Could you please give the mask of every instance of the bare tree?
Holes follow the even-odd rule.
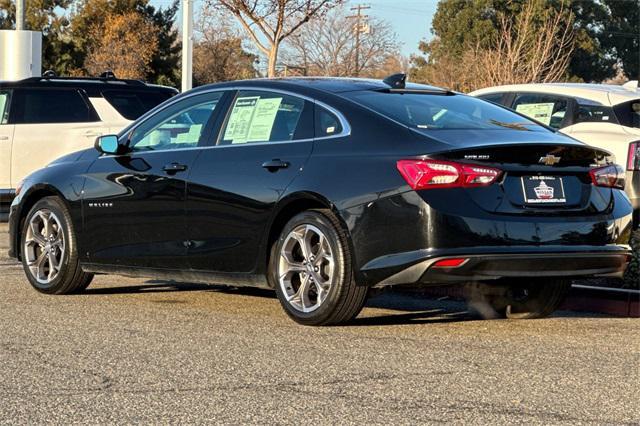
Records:
[[[214,4],[224,8],[233,14],[245,30],[255,45],[268,59],[268,77],[275,76],[279,48],[282,42],[293,34],[313,17],[323,14],[329,9],[345,0],[208,0],[209,4]]]
[[[463,91],[470,91],[480,88],[498,85],[558,81],[565,76],[572,53],[575,47],[574,15],[564,8],[559,10],[547,9],[541,17],[535,0],[529,0],[524,3],[521,12],[514,16],[499,15],[498,34],[491,42],[489,47],[484,47],[479,44],[469,46],[461,58],[441,56],[435,61],[424,64],[420,73],[412,75],[413,80],[427,82],[431,84]]]
[[[313,19],[296,34],[289,39],[284,50],[287,64],[294,64],[307,70],[307,74],[314,75],[347,76],[358,75],[373,77],[379,75],[379,71],[386,66],[395,63],[400,66],[402,59],[398,52],[400,47],[396,34],[389,23],[383,20],[372,18],[368,21],[368,33],[360,35],[360,48],[357,71],[354,58],[356,49],[355,22],[347,18],[346,10],[339,6],[323,16]],[[395,73],[403,69],[395,69]]]
[[[194,84],[198,85],[222,81],[242,79],[255,77],[256,73],[254,66],[257,57],[243,48],[245,37],[229,21],[228,13],[222,10],[218,10],[206,5],[201,12],[194,26],[195,39],[193,57],[193,64]]]

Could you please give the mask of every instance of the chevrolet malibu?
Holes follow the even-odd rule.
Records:
[[[570,278],[622,273],[629,258],[628,238],[633,212],[624,190],[624,172],[607,151],[584,144],[494,104],[430,86],[405,83],[405,75],[394,75],[382,81],[322,78],[241,81],[204,86],[164,102],[117,135],[98,137],[95,148],[71,154],[30,175],[21,183],[10,211],[10,255],[21,260],[28,280],[38,292],[66,295],[84,290],[97,273],[261,287],[274,290],[285,312],[300,324],[327,325],[348,322],[359,314],[371,288],[408,284],[430,286],[473,283],[493,309],[507,318],[545,317],[559,306],[570,285]]]

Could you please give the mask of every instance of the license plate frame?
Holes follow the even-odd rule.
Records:
[[[562,177],[556,176],[546,176],[522,176],[521,179],[523,194],[525,204],[537,205],[546,204],[567,204],[565,191]]]

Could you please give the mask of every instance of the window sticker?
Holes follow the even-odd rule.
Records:
[[[278,110],[282,101],[282,97],[278,98],[259,99],[256,105],[253,116],[249,132],[247,141],[268,141],[270,137]]]
[[[237,99],[229,119],[223,140],[231,140],[232,144],[236,144],[257,141],[268,141],[282,100],[282,98],[270,98],[264,99],[257,96],[255,97],[243,97]]]
[[[259,98],[260,97],[245,97],[237,99],[234,106],[228,122],[224,137],[224,140],[230,140],[234,143],[242,143],[246,142],[250,125],[252,120],[256,104]]]
[[[547,125],[549,125],[551,121],[552,116],[554,107],[554,102],[548,103],[542,103],[524,104],[520,104],[516,106],[516,111],[534,119]]]

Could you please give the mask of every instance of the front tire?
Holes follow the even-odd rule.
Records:
[[[56,197],[46,197],[37,202],[33,207],[25,219],[22,231],[21,247],[23,268],[30,283],[39,292],[49,294],[68,294],[82,291],[88,286],[93,278],[92,274],[85,273],[81,270],[78,258],[76,239],[70,215],[62,201]]]
[[[269,268],[269,277],[276,290],[277,297],[286,313],[295,321],[304,325],[334,325],[347,322],[356,317],[363,307],[366,300],[368,288],[356,285],[352,268],[352,256],[347,236],[335,215],[328,209],[306,211],[297,215],[286,224],[271,253]]]

